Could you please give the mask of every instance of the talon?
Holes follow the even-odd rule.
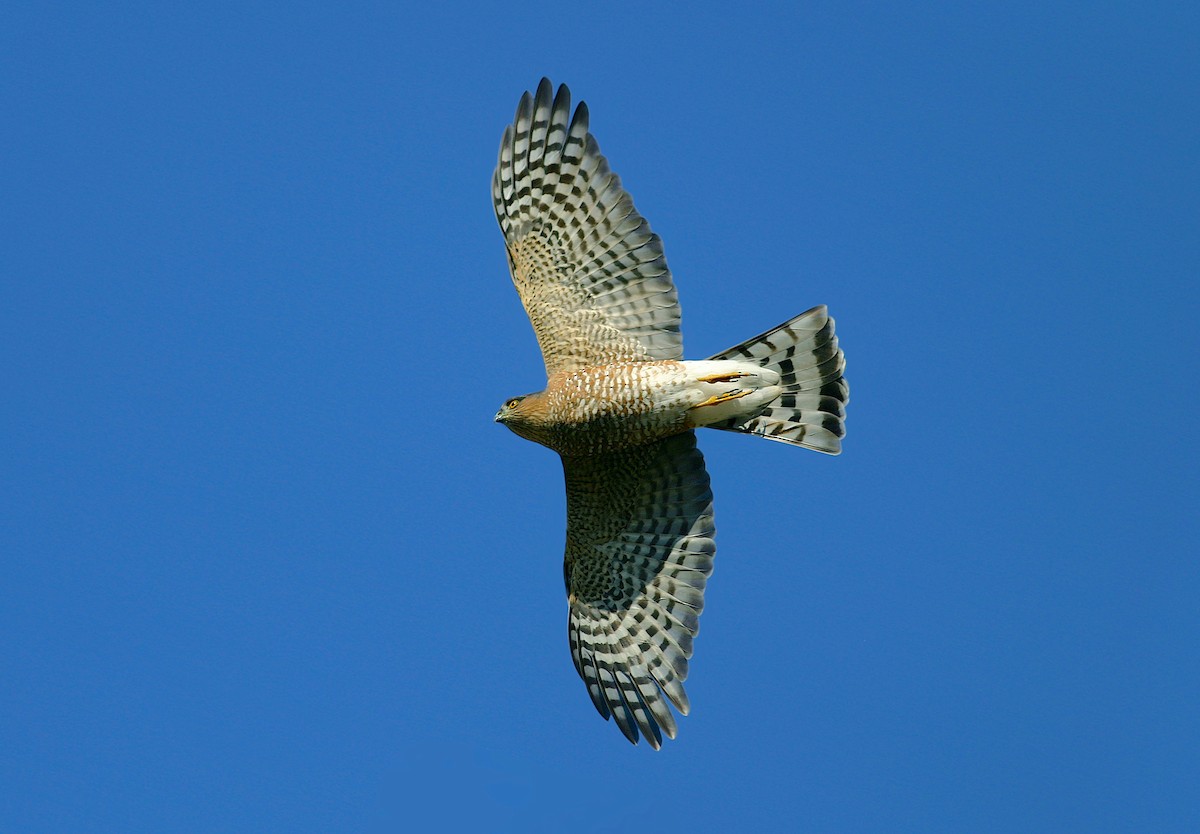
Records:
[[[697,377],[697,381],[709,383],[726,382],[731,382],[749,375],[747,372],[732,372],[734,373],[719,374]]]
[[[743,397],[751,393],[751,389],[739,389],[712,396],[707,400],[693,407],[698,408],[716,405]]]

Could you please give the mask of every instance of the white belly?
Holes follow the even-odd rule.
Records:
[[[754,363],[733,360],[682,361],[688,381],[685,397],[688,403],[691,424],[697,427],[710,425],[732,418],[744,418],[756,415],[782,393],[779,374]]]

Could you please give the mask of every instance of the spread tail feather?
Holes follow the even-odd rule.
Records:
[[[711,357],[715,360],[750,360],[780,374],[783,392],[760,413],[748,418],[736,418],[708,425],[713,428],[757,435],[769,439],[798,445],[828,454],[839,454],[844,433],[845,405],[848,401],[848,385],[843,376],[845,361],[834,331],[834,319],[828,315],[827,308],[821,305],[753,338]]]

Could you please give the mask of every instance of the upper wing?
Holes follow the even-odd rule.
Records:
[[[636,744],[639,729],[654,748],[660,747],[663,733],[673,739],[677,727],[662,694],[685,716],[689,707],[683,685],[715,552],[712,495],[702,457],[692,431],[655,443],[599,457],[564,458],[568,520],[564,575],[569,601],[569,640],[574,663],[602,717],[614,716],[625,737]]]
[[[678,300],[658,237],[639,214],[588,131],[588,110],[581,101],[571,117],[569,89],[563,84],[551,99],[552,83],[543,77],[534,98],[527,91],[521,98],[513,124],[506,127],[492,184],[495,213],[504,234],[513,280],[534,328],[548,373],[611,362],[680,359],[682,354]]]

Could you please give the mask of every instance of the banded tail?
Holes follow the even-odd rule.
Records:
[[[844,433],[845,405],[848,401],[848,384],[842,375],[846,363],[834,331],[834,321],[824,305],[820,305],[766,332],[709,358],[716,360],[750,360],[780,374],[783,392],[755,417],[731,419],[710,424],[710,428],[752,434],[834,455],[840,454]]]

